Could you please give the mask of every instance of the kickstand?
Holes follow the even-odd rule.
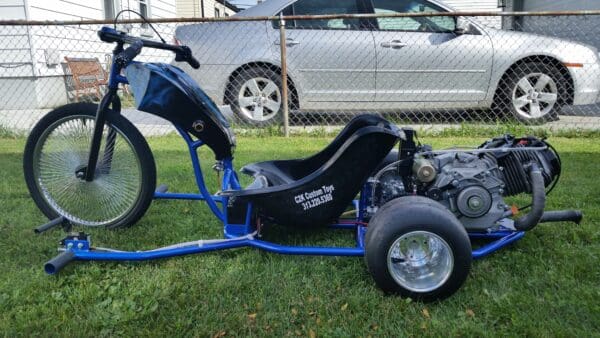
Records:
[[[64,232],[70,232],[72,228],[72,226],[71,222],[62,216],[52,220],[47,223],[40,226],[34,229],[34,233],[39,234],[40,234],[51,229],[60,225],[62,226]]]

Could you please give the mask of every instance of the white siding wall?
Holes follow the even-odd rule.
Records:
[[[54,64],[46,56],[54,54],[58,56],[58,62],[64,62],[64,56],[74,57],[98,58],[103,64],[115,45],[101,42],[97,36],[97,32],[100,26],[83,25],[85,26],[36,26],[32,27],[33,52],[36,63],[36,75],[41,76],[63,75],[64,71],[60,64]],[[69,0],[29,0],[32,20],[51,20],[104,19],[103,0],[86,1],[79,4]],[[149,0],[150,7],[149,11],[151,18],[162,18],[175,17],[175,0]],[[172,58],[171,53],[153,50],[147,50],[144,54],[147,60],[168,62]],[[170,40],[174,28],[168,24],[155,25],[166,40]],[[148,38],[155,38],[154,33],[147,29],[141,30],[138,25],[132,25],[131,35],[143,35]],[[139,11],[138,3],[134,1],[121,0],[116,12],[127,8],[128,2],[132,10]],[[123,17],[128,18],[130,13],[124,13]],[[135,18],[135,13],[130,17]]]
[[[225,16],[225,13],[230,16],[234,15],[236,13],[230,9],[222,4],[214,0],[176,0],[177,10],[177,17],[202,17],[202,11],[201,6],[203,2],[204,6],[204,16],[209,18],[215,16],[215,7],[219,10],[221,17]]]
[[[500,12],[502,9],[498,7],[498,0],[443,0],[443,2],[451,6],[458,11],[489,11]],[[497,28],[501,28],[501,17],[477,17],[476,20],[486,26]]]
[[[202,14],[200,6],[200,0],[177,0],[176,3],[177,17],[201,17]]]
[[[0,77],[30,76],[33,74],[28,29],[26,26],[0,26]],[[24,4],[24,0],[0,0],[0,19],[9,20],[26,19],[26,9]]]
[[[215,8],[219,9],[220,15],[221,17],[225,16],[225,12],[226,13],[230,16],[236,13],[232,11],[229,8],[218,2],[213,0],[204,0],[205,12],[205,16],[208,17],[214,17],[215,13]]]
[[[25,109],[51,107],[66,103],[64,72],[62,65],[65,56],[74,57],[98,58],[104,64],[115,45],[100,42],[96,32],[101,26],[81,25],[66,26],[0,26],[0,102],[5,102],[0,108]],[[104,19],[103,0],[0,0],[0,19],[61,20]],[[151,18],[163,18],[176,17],[175,0],[147,0]],[[169,62],[174,58],[170,52],[147,49],[139,59],[147,61]],[[161,24],[156,26],[166,40],[170,40],[174,30],[174,24]],[[139,11],[138,2],[133,0],[120,0],[120,7],[115,10],[127,9],[128,3],[133,10]],[[145,37],[156,38],[149,30],[139,28],[139,25],[132,25],[131,34],[138,35],[145,33]]]
[[[175,0],[150,0],[151,13],[150,13],[152,18],[173,18],[177,16],[176,9],[176,5]]]

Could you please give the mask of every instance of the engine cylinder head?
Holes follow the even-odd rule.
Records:
[[[516,138],[511,135],[505,135],[485,142],[480,148],[492,149],[496,148],[501,151],[493,154],[497,159],[498,166],[502,169],[503,180],[505,183],[504,196],[511,196],[523,193],[531,193],[531,183],[526,168],[528,164],[535,163],[541,168],[545,186],[549,186],[556,178],[560,174],[561,168],[560,161],[556,152],[552,149],[550,145],[544,141],[531,136],[520,138]],[[501,150],[507,148],[519,148],[519,151],[506,152]],[[547,149],[525,150],[530,147],[547,147]]]

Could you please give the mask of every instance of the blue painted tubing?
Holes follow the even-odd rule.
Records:
[[[234,240],[218,243],[208,243],[201,246],[196,245],[177,248],[143,252],[114,252],[92,251],[72,251],[75,259],[84,260],[132,261],[139,261],[156,259],[221,250],[245,247],[253,247],[270,252],[281,254],[294,255],[346,256],[364,256],[364,249],[359,247],[352,248],[318,247],[289,246],[276,244],[260,240],[245,239]],[[525,232],[515,232],[489,244],[473,251],[473,259],[478,259],[488,255],[520,239],[524,236]]]
[[[45,264],[45,271],[49,274],[55,274],[74,259],[81,260],[130,261],[141,261],[165,258],[221,250],[245,247],[251,247],[279,254],[294,255],[344,256],[363,256],[365,252],[360,239],[357,243],[358,247],[351,248],[347,247],[310,247],[281,245],[260,240],[245,238],[215,243],[208,243],[200,245],[191,245],[183,247],[141,252],[116,252],[77,250],[65,251]],[[521,239],[525,234],[524,230],[517,232],[499,232],[498,235],[503,234],[504,236],[491,243],[472,251],[472,259],[480,259],[496,251]],[[362,232],[366,232],[366,228],[358,227],[358,237],[361,238]]]
[[[269,242],[258,240],[249,240],[249,245],[264,250],[275,253],[291,255],[308,255],[331,256],[364,256],[364,249],[360,248],[345,248],[323,247],[307,247],[289,246],[274,244]]]
[[[253,247],[278,254],[299,255],[347,256],[360,256],[364,255],[364,249],[359,247],[352,248],[318,247],[291,246],[281,245],[259,240],[243,238],[238,240],[233,240],[217,243],[208,243],[201,246],[196,245],[169,249],[141,252],[114,252],[92,251],[73,251],[75,255],[75,259],[86,260],[102,260],[133,261],[157,259],[211,251],[245,247]],[[473,251],[473,258],[478,259],[488,255],[520,239],[524,236],[525,232],[514,232],[509,235],[484,246]]]
[[[495,241],[472,251],[472,255],[473,259],[479,259],[484,257],[498,250],[519,240],[524,237],[525,233],[524,231],[517,231],[519,232],[514,232]]]
[[[470,238],[475,239],[497,239],[505,237],[515,233],[514,231],[496,231],[498,232],[484,233],[470,233],[468,234]]]
[[[141,252],[114,252],[92,251],[72,251],[75,255],[75,259],[82,260],[134,261],[138,261],[157,259],[220,250],[237,248],[249,246],[275,253],[293,255],[311,255],[334,256],[360,256],[364,255],[364,250],[359,248],[343,248],[321,247],[299,247],[280,245],[258,240],[245,239],[234,240],[218,243],[210,243],[199,246],[197,245],[178,248]]]
[[[155,192],[154,197],[154,199],[163,199],[186,200],[205,200],[205,197],[203,195],[194,193],[165,193]],[[214,201],[218,203],[222,203],[222,197],[220,196],[213,196],[215,195],[211,196]]]

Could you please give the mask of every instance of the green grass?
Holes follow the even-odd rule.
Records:
[[[243,249],[176,258],[146,263],[73,263],[57,276],[44,275],[42,264],[56,254],[57,241],[64,235],[57,230],[39,236],[33,235],[32,228],[46,221],[29,197],[22,177],[21,154],[25,140],[18,138],[0,138],[0,249],[0,336],[165,336],[169,335],[210,336],[225,334],[229,336],[378,336],[490,336],[599,336],[600,330],[600,182],[598,178],[600,139],[552,138],[552,142],[561,153],[564,165],[564,178],[548,201],[548,208],[579,208],[585,211],[585,221],[579,226],[570,224],[540,225],[514,246],[473,264],[471,275],[462,289],[451,298],[439,303],[425,304],[385,295],[376,288],[360,258],[282,256],[249,249]],[[95,245],[127,249],[145,249],[182,241],[220,236],[220,225],[204,205],[197,202],[155,201],[142,221],[132,228],[117,231],[91,230]],[[240,137],[236,157],[237,165],[260,160],[306,156],[322,148],[330,139],[326,137]],[[157,161],[159,183],[168,183],[176,191],[194,191],[194,185],[188,158],[181,141],[173,136],[149,139]],[[342,231],[305,231],[273,229],[267,237],[275,242],[348,245],[353,243],[352,235]],[[422,139],[437,147],[480,143],[486,138],[444,137]],[[211,186],[215,186],[216,177],[208,160],[204,165]],[[204,149],[203,158],[213,157]]]

